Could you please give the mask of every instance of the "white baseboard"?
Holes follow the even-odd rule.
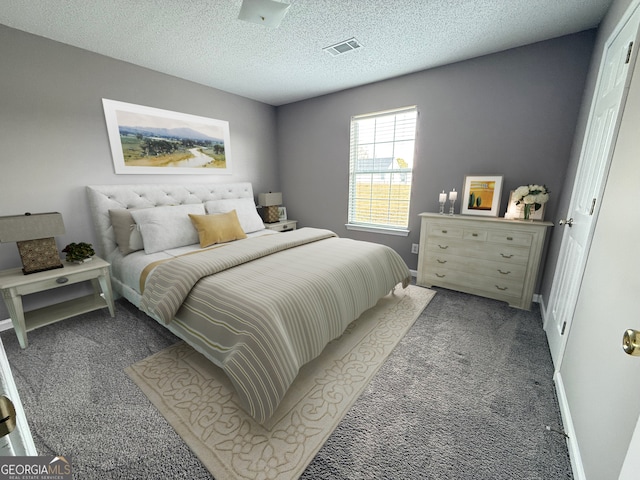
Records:
[[[537,294],[533,297],[537,297],[537,300],[533,300],[540,304],[540,307],[541,317],[543,329],[545,329],[547,322],[547,316],[546,305],[544,299],[545,298],[541,295]]]
[[[4,320],[0,320],[0,332],[7,330],[13,329],[13,326],[10,318]]]
[[[586,476],[584,470],[581,458],[579,447],[576,440],[576,435],[562,378],[561,374],[558,370],[554,375],[554,380],[559,403],[560,410],[565,432],[568,436],[567,443],[573,474],[575,480],[586,480]]]
[[[410,270],[411,276],[417,278],[417,270]]]

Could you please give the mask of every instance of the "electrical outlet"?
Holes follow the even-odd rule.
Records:
[[[414,243],[413,245],[412,243],[411,252],[413,254],[418,254],[419,252],[419,244]]]

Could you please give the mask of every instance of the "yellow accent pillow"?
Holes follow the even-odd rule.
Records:
[[[209,215],[188,214],[199,235],[200,245],[202,248],[219,243],[223,243],[239,239],[243,239],[247,237],[240,224],[235,209],[223,214]]]

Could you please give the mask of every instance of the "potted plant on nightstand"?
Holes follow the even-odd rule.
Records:
[[[91,244],[83,242],[78,243],[70,243],[61,251],[66,254],[66,261],[73,263],[83,263],[90,260],[95,253],[94,249],[93,249]]]

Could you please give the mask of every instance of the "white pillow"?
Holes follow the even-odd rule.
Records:
[[[198,233],[191,221],[189,214],[205,214],[204,204],[187,204],[183,205],[156,207],[130,211],[142,235],[145,253],[149,254],[186,245],[197,244],[199,240]]]
[[[212,200],[205,203],[206,210],[208,214],[214,214],[227,213],[233,210],[236,210],[239,222],[244,232],[249,233],[265,229],[265,227],[257,211],[256,207],[252,198],[242,198],[238,199]]]

